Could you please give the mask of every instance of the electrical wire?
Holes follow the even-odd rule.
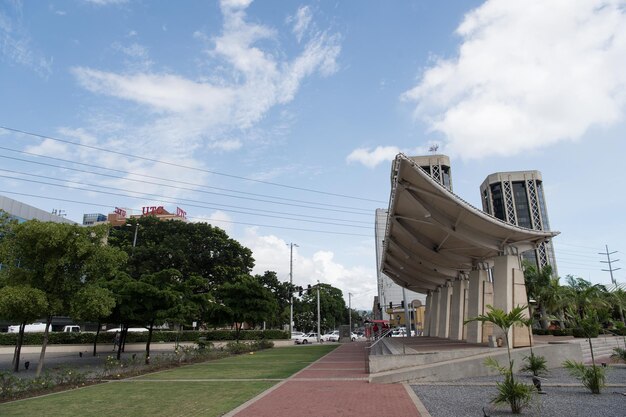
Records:
[[[144,157],[127,153],[74,142],[49,136],[0,125],[0,128],[8,131],[42,139],[46,139],[98,151],[126,157],[179,168],[183,168],[211,174],[236,179],[259,183],[279,187],[296,190],[337,197],[379,203],[383,203],[377,200],[317,190],[277,183],[218,172],[201,168],[192,167],[184,165],[152,158]]]
[[[313,229],[309,229],[281,226],[240,222],[218,219],[210,219],[211,222],[215,221],[248,226],[259,227],[265,227],[269,228],[307,232],[337,235],[364,237],[372,238],[373,236],[369,234],[362,234],[342,232]],[[113,206],[92,203],[81,201],[51,197],[5,190],[0,190],[0,193],[2,193],[37,198],[48,200],[60,201],[65,202],[98,207],[112,209]],[[208,219],[200,217],[189,216],[188,218],[206,222]]]
[[[180,204],[181,201],[189,201],[193,203],[184,203],[188,206],[216,210],[223,210],[222,208],[218,208],[207,205],[208,203],[196,200],[184,199],[172,200],[172,197],[155,194],[131,191],[129,191],[143,196],[136,196],[99,190],[76,187],[71,187],[59,184],[56,184],[43,181],[31,180],[23,178],[0,175],[0,178],[5,178],[39,184],[69,189],[117,196],[138,199],[144,199],[148,198],[153,199],[157,197],[165,202],[173,204]],[[368,227],[355,225],[300,219],[266,214],[260,215],[259,214],[230,209],[225,211],[235,213],[275,218],[286,220],[302,221],[311,223],[331,225],[356,228],[369,229]],[[96,186],[98,187],[111,189],[119,191],[127,191],[112,187]],[[85,185],[85,184],[72,181],[65,182]],[[87,184],[89,186],[95,186],[92,184]],[[30,176],[35,174],[26,174]],[[200,204],[193,204],[195,203],[202,203]]]
[[[280,201],[280,204],[287,204],[283,201],[289,201],[327,207],[343,208],[355,211],[362,211],[370,216],[372,209],[368,209],[339,205],[287,198],[235,190],[176,180],[154,176],[147,174],[139,174],[127,171],[74,161],[29,152],[0,146],[0,149],[31,156],[94,168],[125,174],[175,183],[189,185],[195,187],[231,192],[239,194],[275,199]],[[116,176],[110,174],[106,174],[64,166],[51,164],[8,156],[4,155],[0,155],[0,157],[7,159],[63,169],[79,172],[87,173],[115,178],[130,179]],[[222,193],[214,193],[212,194],[241,199],[245,197],[231,195]],[[256,201],[271,202],[266,200],[258,200]],[[279,204],[277,201],[272,203]],[[294,204],[290,205],[299,206]],[[159,184],[165,186],[165,184]]]

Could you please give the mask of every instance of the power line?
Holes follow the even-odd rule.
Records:
[[[369,216],[372,210],[360,208],[302,200],[241,191],[176,180],[154,176],[147,174],[139,174],[127,171],[90,164],[54,157],[47,156],[0,146],[0,149],[32,156],[73,164],[125,174],[175,183],[189,185],[195,187],[231,192],[239,194],[275,199],[281,201],[281,204],[287,204],[282,201],[290,201],[314,205],[348,209],[358,211],[367,211]],[[75,168],[19,158],[0,155],[3,158],[17,161],[52,167],[114,178],[137,181],[141,180],[127,178]],[[233,198],[244,199],[252,199],[245,197],[213,192],[212,194]],[[256,200],[277,204],[279,202],[263,200]],[[157,185],[169,186],[165,184],[159,184]],[[293,203],[288,205],[298,206]]]
[[[43,181],[31,180],[23,178],[0,175],[0,178],[5,178],[39,184],[75,190],[85,191],[137,199],[143,199],[148,198],[153,199],[157,197],[163,201],[173,204],[180,204],[181,201],[189,201],[190,203],[184,203],[188,206],[216,210],[221,210],[224,208],[218,208],[206,205],[208,203],[201,201],[182,198],[177,200],[172,201],[173,197],[155,194],[130,191],[131,192],[145,196],[145,197],[116,193],[94,189],[79,188],[66,186],[59,184],[55,184]],[[367,229],[367,227],[355,225],[327,222],[293,218],[266,214],[261,215],[254,213],[230,209],[225,211],[242,214],[261,216],[275,218],[321,224]],[[126,191],[112,187],[108,187],[71,181],[65,182],[95,187],[106,188],[118,191]],[[38,177],[42,176],[31,174],[25,174]],[[199,203],[203,205],[193,204],[193,203]],[[337,220],[340,221],[347,221],[345,220]]]
[[[210,219],[211,222],[215,221],[233,224],[258,227],[265,227],[275,229],[291,230],[298,231],[337,235],[364,237],[373,237],[369,234],[361,234],[313,229],[308,229],[282,226],[259,224],[216,219]],[[0,193],[10,194],[44,199],[91,206],[100,207],[105,207],[109,209],[113,209],[113,206],[85,202],[81,201],[44,196],[5,190],[0,190]],[[206,218],[189,216],[190,219],[196,219],[200,221],[207,221]]]
[[[224,194],[210,192],[210,191],[197,190],[192,188],[178,187],[172,185],[157,183],[149,181],[138,180],[133,178],[126,178],[110,175],[70,168],[66,168],[80,172],[86,172],[95,175],[100,175],[124,181],[128,181],[159,186],[168,188],[172,188],[176,190],[181,190],[197,192],[205,194],[210,194],[224,196]],[[294,207],[308,208],[308,209],[328,211],[343,213],[355,214],[360,216],[371,215],[371,213],[361,213],[345,210],[331,209],[320,207],[314,207],[298,204],[280,203],[282,205],[286,205]],[[49,175],[45,176],[0,168],[0,171],[15,173],[42,178],[51,178]],[[255,201],[273,204],[279,204],[278,202],[252,198],[248,198],[237,196],[227,196],[246,200],[247,201]],[[88,185],[93,187],[112,188],[103,185],[89,184],[64,179],[59,181],[71,182],[77,184]],[[239,206],[229,206],[231,205],[213,203],[220,206],[228,207],[243,208]],[[41,163],[33,161],[25,161],[34,164],[40,164],[48,167],[50,164]],[[269,210],[256,209],[254,210],[275,213],[277,212]],[[359,223],[368,224],[371,222],[357,221],[352,222]],[[0,158],[18,159],[20,158],[12,158],[0,155]],[[316,216],[308,216],[312,217]]]
[[[334,193],[277,183],[218,172],[201,168],[192,167],[175,163],[126,153],[79,143],[26,131],[18,129],[0,125],[0,128],[13,132],[43,139],[47,139],[62,143],[83,147],[89,149],[121,156],[133,158],[159,164],[188,169],[225,177],[264,184],[284,188],[343,198],[380,203],[384,203],[382,201],[342,194]]]

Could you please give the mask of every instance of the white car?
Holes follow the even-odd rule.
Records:
[[[296,331],[295,331],[291,333],[291,339],[294,340],[300,336],[305,335],[305,333]]]
[[[317,342],[318,338],[318,337],[317,333],[307,333],[309,334],[304,334],[294,339],[295,344],[306,344],[313,343]]]
[[[335,331],[322,335],[321,339],[324,341],[335,342],[337,342],[339,339],[339,332],[340,331],[336,330]]]

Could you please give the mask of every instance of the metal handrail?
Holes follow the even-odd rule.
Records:
[[[394,330],[392,329],[388,329],[388,330],[382,333],[381,333],[380,337],[376,340],[370,346],[366,346],[365,365],[366,373],[368,373],[368,375],[370,371],[369,362],[369,357],[371,353],[371,348],[375,346],[389,334]]]

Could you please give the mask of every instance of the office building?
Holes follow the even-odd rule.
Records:
[[[550,231],[550,228],[545,196],[542,183],[542,177],[540,171],[517,171],[513,172],[500,172],[489,175],[480,186],[481,198],[484,211],[508,223],[534,230]],[[557,268],[552,241],[539,245],[535,251],[528,251],[523,254],[524,259],[541,268],[547,265],[551,266],[554,274],[557,275]]]

